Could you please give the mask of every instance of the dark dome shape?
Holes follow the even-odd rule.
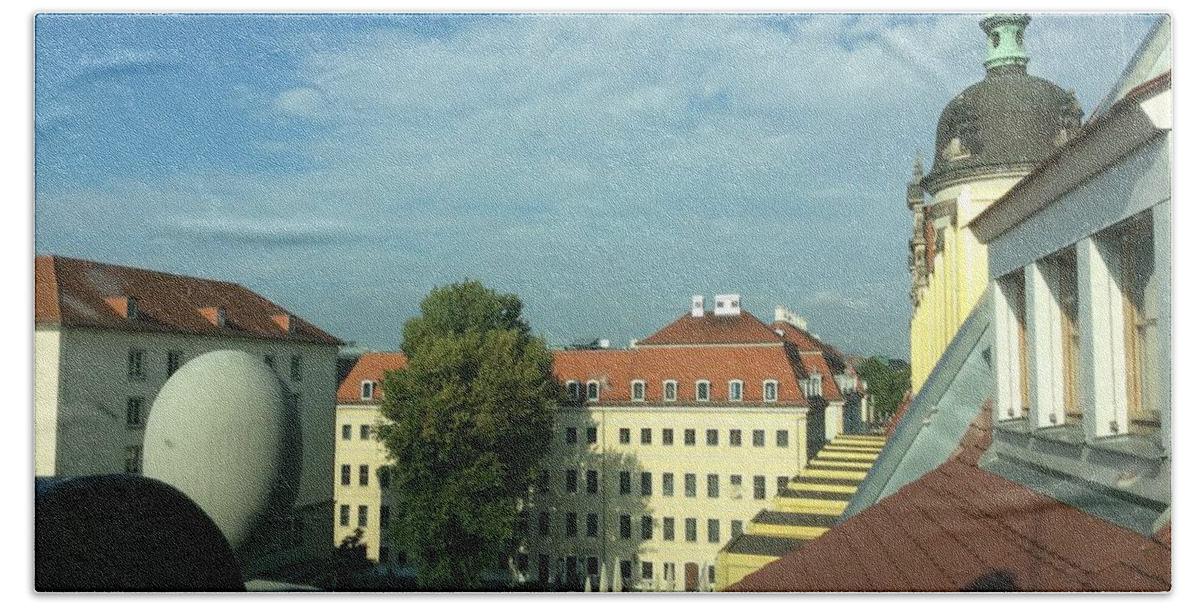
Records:
[[[1024,24],[1029,22],[1025,15],[998,15],[985,18],[980,24],[989,35],[990,48],[985,79],[967,88],[950,102],[942,112],[937,129],[933,167],[921,183],[927,192],[934,193],[953,180],[1008,170],[1029,170],[1047,158],[1079,129],[1082,111],[1074,95],[1049,81],[1026,73],[1027,59],[1022,48]]]

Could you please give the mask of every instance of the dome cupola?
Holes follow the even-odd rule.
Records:
[[[945,107],[938,122],[933,166],[921,182],[925,190],[933,193],[952,183],[988,174],[1030,170],[1048,157],[1080,128],[1082,111],[1074,94],[1045,79],[1028,74],[1026,68],[1029,58],[1024,49],[1024,33],[1031,17],[1023,14],[993,14],[981,19],[980,26],[988,37],[988,52],[984,64],[986,71],[984,79],[968,87]]]

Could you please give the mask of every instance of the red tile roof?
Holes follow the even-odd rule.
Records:
[[[1170,524],[1151,539],[1123,529],[977,467],[978,459],[991,442],[990,408],[984,407],[953,456],[937,468],[797,550],[751,574],[729,589],[733,591],[947,591],[1001,587],[1024,591],[1163,591],[1171,588]]]
[[[366,353],[361,356],[338,388],[337,403],[357,403],[378,402],[383,399],[383,379],[385,372],[395,371],[404,368],[407,364],[407,357],[401,352],[378,352],[376,353]],[[363,400],[361,390],[362,382],[367,380],[374,381],[376,385],[373,400]]]
[[[833,369],[829,360],[833,358],[832,352],[837,352],[819,341],[808,332],[788,323],[782,321],[778,321],[770,325],[772,329],[783,333],[782,338],[788,342],[794,344],[799,353],[802,368],[801,375],[807,377],[814,372],[822,375],[822,396],[826,401],[835,402],[844,400],[836,384]]]
[[[783,340],[754,315],[743,310],[737,315],[719,316],[710,311],[706,311],[703,317],[694,317],[688,313],[646,338],[638,342],[638,346],[741,344],[779,344]]]
[[[82,326],[137,331],[155,331],[295,341],[339,345],[341,341],[299,317],[291,316],[292,332],[285,327],[289,322],[279,323],[291,313],[239,284],[165,273],[58,256],[35,256],[35,323],[57,323],[67,326]],[[137,300],[137,318],[131,321],[124,313],[127,297]],[[227,324],[223,328],[214,323],[218,306],[225,308]]]
[[[807,404],[797,382],[794,363],[785,346],[716,346],[609,350],[555,351],[552,370],[562,383],[573,380],[580,382],[582,392],[589,380],[597,380],[601,384],[600,402],[623,402],[631,400],[631,384],[634,379],[646,381],[646,401],[661,402],[663,398],[663,381],[674,380],[678,383],[676,403],[694,405],[696,380],[710,381],[710,401],[715,405],[727,402],[729,395],[729,380],[743,380],[743,400],[749,405],[762,405],[764,380],[776,380],[778,384],[778,404],[793,407]]]

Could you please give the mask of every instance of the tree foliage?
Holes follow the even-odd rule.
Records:
[[[892,365],[888,360],[876,356],[870,358],[857,368],[858,375],[868,383],[868,393],[874,396],[876,409],[884,421],[889,418],[897,411],[904,396],[909,390],[911,386],[911,373],[909,364],[900,362],[896,365]]]
[[[392,535],[416,565],[420,585],[442,589],[473,588],[479,584],[479,574],[492,568],[514,535],[518,505],[532,483],[536,467],[549,448],[554,409],[563,395],[551,372],[551,356],[543,341],[531,335],[517,295],[496,293],[474,280],[433,289],[420,304],[420,315],[405,322],[401,347],[408,359],[407,367],[384,377],[385,401],[381,409],[388,420],[379,433],[395,463],[392,487],[394,493]]]

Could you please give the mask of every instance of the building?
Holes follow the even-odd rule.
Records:
[[[988,281],[988,251],[968,225],[1014,185],[1073,136],[1079,129],[1082,112],[1073,94],[1044,79],[1026,73],[1029,58],[1023,47],[1025,29],[1031,19],[1026,15],[990,15],[979,23],[989,42],[985,79],[965,89],[946,106],[937,125],[933,165],[923,177],[919,158],[907,189],[907,203],[914,216],[909,262],[912,275],[911,365],[913,391],[920,389],[957,332],[985,292]]]
[[[388,490],[390,477],[387,453],[376,432],[383,419],[380,408],[383,398],[383,378],[385,373],[403,368],[407,362],[406,357],[400,352],[367,352],[361,354],[337,390],[336,419],[334,430],[337,441],[333,483],[335,507],[333,518],[332,540],[336,546],[359,529],[363,531],[361,542],[365,545],[368,559],[376,561],[382,571],[397,570],[406,564],[405,556],[388,545],[385,532],[389,525],[391,502]]]
[[[710,590],[716,579],[715,556],[725,542],[741,535],[747,522],[797,474],[825,441],[828,427],[857,426],[858,381],[842,360],[830,365],[830,354],[801,327],[783,320],[769,326],[742,308],[738,295],[717,295],[714,310],[706,310],[703,296],[695,296],[691,311],[629,348],[555,351],[554,371],[572,400],[556,417],[553,445],[527,511],[529,538],[517,569],[530,579],[575,588],[598,587],[607,573],[624,588],[647,590]]]
[[[333,397],[337,339],[308,322],[240,285],[57,256],[35,257],[35,440],[35,475],[65,477],[117,473],[140,473],[144,425],[160,388],[173,373],[198,355],[217,350],[239,350],[261,358],[274,368],[300,416],[303,450],[300,485],[290,514],[268,521],[260,531],[260,540],[238,556],[245,578],[275,578],[303,581],[328,569],[332,495],[328,483],[328,471],[333,459],[333,443],[328,431],[334,420],[328,405]]]
[[[989,287],[980,305],[967,318],[909,406],[836,528],[732,586],[735,591],[809,590],[902,591],[995,590],[1050,591],[1165,591],[1171,589],[1171,256],[1171,24],[1164,15],[1092,118],[1043,162],[967,225],[977,240],[988,248]]]

